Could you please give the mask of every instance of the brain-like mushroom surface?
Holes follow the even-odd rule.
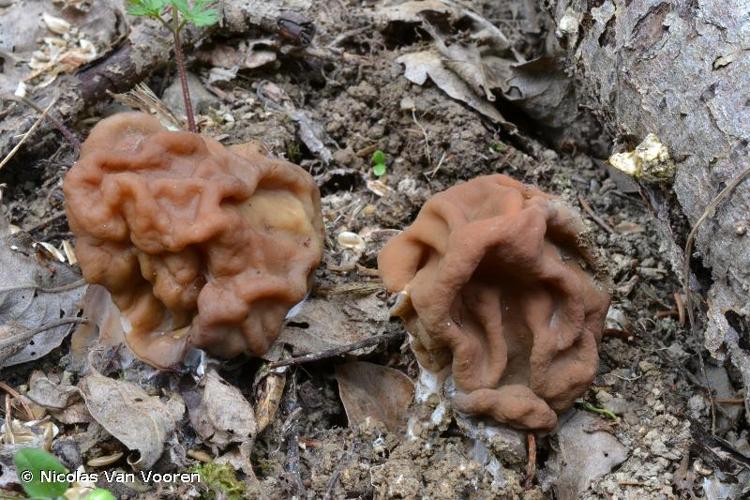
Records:
[[[243,352],[262,356],[277,337],[288,310],[305,297],[322,254],[323,229],[318,189],[310,175],[298,166],[282,160],[267,158],[256,145],[226,147],[212,139],[192,133],[166,131],[155,118],[139,113],[121,113],[100,121],[82,146],[80,159],[67,173],[64,183],[65,205],[71,229],[76,236],[76,253],[86,281],[107,287],[121,313],[126,342],[138,357],[159,368],[171,368],[180,362],[191,345],[220,357],[233,357]]]
[[[436,374],[450,370],[454,383],[453,404],[459,411],[478,416],[487,416],[521,429],[552,430],[557,422],[557,414],[570,407],[592,382],[598,366],[598,348],[609,303],[608,291],[595,279],[595,260],[583,240],[584,226],[580,216],[558,199],[500,174],[476,178],[437,194],[425,204],[412,225],[385,245],[378,258],[379,270],[389,291],[400,292],[392,312],[402,318],[411,335],[412,347],[422,368]]]

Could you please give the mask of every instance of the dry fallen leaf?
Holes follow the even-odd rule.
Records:
[[[29,381],[29,390],[26,395],[35,403],[48,409],[55,410],[62,410],[68,407],[79,395],[78,389],[65,381],[61,381],[57,377],[49,376],[39,370],[35,370],[31,375]]]
[[[69,383],[68,377],[64,376],[62,380],[53,375],[48,375],[36,369],[32,374],[29,381],[29,390],[26,395],[32,403],[48,410],[55,420],[64,424],[86,423],[91,421],[91,416],[81,398],[79,389]]]
[[[33,249],[30,237],[24,233],[10,234],[9,222],[0,215],[0,341],[11,344],[0,350],[0,368],[16,365],[40,358],[60,345],[71,329],[71,325],[67,324],[43,331],[29,338],[28,333],[62,318],[75,317],[78,312],[78,302],[86,289],[78,274],[64,264],[44,258]]]
[[[383,334],[389,318],[388,308],[384,301],[375,294],[370,294],[364,297],[351,294],[324,297],[308,298],[289,316],[277,342],[282,342],[292,346],[294,355],[319,352],[351,344],[372,336]]]
[[[200,399],[193,397],[186,397],[190,419],[194,429],[206,443],[220,449],[226,448],[229,444],[250,442],[256,435],[256,424],[254,412],[252,406],[245,398],[239,389],[222,379],[214,369],[208,371],[202,381],[203,389]]]
[[[592,482],[601,477],[627,458],[627,449],[610,433],[600,430],[601,418],[583,411],[574,410],[568,414],[557,432],[557,444],[547,462],[547,479],[555,490],[560,500],[578,499]]]
[[[401,56],[397,61],[405,65],[405,78],[421,86],[428,76],[442,90],[452,98],[462,101],[489,118],[514,130],[512,126],[504,121],[500,113],[492,104],[499,93],[507,100],[515,103],[533,118],[555,128],[561,128],[577,118],[577,105],[573,95],[571,83],[562,66],[552,57],[543,57],[530,61],[525,60],[513,50],[506,35],[496,26],[479,14],[451,0],[415,0],[377,8],[372,15],[382,25],[397,22],[417,23],[432,36],[434,49]],[[469,36],[459,40],[453,35],[457,31],[467,32]]]
[[[129,461],[134,468],[148,471],[162,454],[167,437],[175,430],[177,422],[181,419],[185,409],[183,401],[179,397],[174,395],[166,402],[155,396],[150,396],[141,388],[129,382],[112,379],[95,372],[85,377],[79,384],[86,406],[94,419],[112,435],[131,450],[137,450],[139,457],[130,457]]]
[[[345,408],[350,427],[361,424],[368,418],[380,421],[392,432],[400,431],[406,424],[409,407],[414,397],[414,384],[405,374],[395,369],[371,363],[358,361],[354,361],[336,366],[335,376],[338,383],[340,396]]]
[[[465,103],[496,123],[503,124],[512,129],[516,129],[511,123],[507,122],[500,112],[488,101],[484,97],[480,97],[460,76],[444,65],[442,56],[434,49],[401,55],[396,61],[406,66],[404,76],[410,81],[420,86],[424,84],[428,77],[444,92],[449,96]]]

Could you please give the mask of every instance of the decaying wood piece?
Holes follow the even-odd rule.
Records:
[[[697,2],[670,0],[607,0],[603,1],[555,0],[547,3],[560,45],[567,49],[568,64],[583,85],[583,93],[597,102],[593,105],[619,141],[636,143],[652,132],[670,149],[677,168],[673,184],[664,186],[644,186],[671,243],[670,257],[677,273],[682,274],[683,252],[690,229],[704,216],[696,233],[689,280],[695,302],[700,302],[695,328],[703,331],[706,347],[716,359],[728,357],[741,372],[745,386],[750,386],[750,354],[747,337],[750,333],[750,181],[746,178],[713,209],[712,200],[747,170],[750,139],[750,103],[746,94],[750,83],[750,54],[745,49],[750,41],[750,21],[745,14],[750,8],[750,0],[709,0]]]
[[[58,77],[55,83],[33,93],[28,97],[41,102],[42,107],[58,93],[60,97],[54,111],[65,121],[72,119],[87,106],[106,97],[108,92],[124,92],[170,61],[173,48],[171,37],[156,21],[132,18],[121,12],[118,16],[117,33],[113,35],[114,45],[105,53],[72,75]],[[218,29],[225,35],[253,31],[275,33],[279,30],[278,20],[291,16],[302,16],[310,8],[311,0],[276,0],[272,2],[257,0],[225,0],[220,3],[221,21],[210,30],[198,30],[191,27],[185,27],[182,43],[189,48]],[[0,136],[10,137],[19,130],[28,130],[37,118],[24,106],[16,105],[0,122]],[[0,158],[5,156],[14,145],[14,141],[0,141]],[[42,133],[54,129],[46,122],[40,128]],[[113,3],[113,8],[120,9],[121,3],[114,0],[102,0]]]

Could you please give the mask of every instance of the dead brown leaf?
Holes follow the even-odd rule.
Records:
[[[383,334],[389,317],[388,308],[384,301],[374,294],[359,296],[352,294],[343,294],[321,298],[308,298],[288,317],[287,322],[281,333],[278,341],[292,346],[294,355],[321,352],[334,348],[352,344],[370,337]]]
[[[83,379],[79,384],[86,406],[93,418],[113,436],[131,450],[137,450],[139,456],[128,458],[131,464],[135,469],[148,470],[162,454],[165,442],[170,434],[174,431],[185,410],[184,404],[179,396],[174,395],[165,403],[158,397],[149,395],[141,388],[129,382],[113,379],[94,372]]]
[[[71,268],[54,260],[48,260],[34,249],[32,239],[25,233],[11,234],[9,222],[0,214],[0,337],[4,343],[9,343],[0,354],[0,368],[11,366],[41,358],[60,345],[71,329],[70,323],[48,329],[29,337],[29,333],[64,317],[75,317],[78,312],[78,303],[85,289],[85,285]]]
[[[574,410],[561,422],[557,435],[557,445],[546,465],[550,479],[559,499],[564,500],[580,498],[582,492],[586,490],[593,481],[601,477],[627,458],[627,450],[612,434],[599,430],[591,432],[601,418],[583,411]]]
[[[194,429],[206,443],[211,445],[216,449],[222,450],[232,443],[240,443],[251,442],[256,435],[257,429],[253,408],[238,388],[226,382],[215,370],[211,369],[206,374],[202,381],[203,391],[196,407],[191,397],[187,400],[190,419]]]
[[[367,418],[381,421],[390,431],[394,432],[402,430],[406,424],[409,407],[414,397],[414,384],[405,374],[395,369],[371,363],[359,361],[352,361],[336,367],[336,372],[335,376],[338,383],[340,396],[345,408],[350,427],[364,423]]]

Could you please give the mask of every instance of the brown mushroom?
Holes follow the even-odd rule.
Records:
[[[422,368],[437,374],[450,368],[456,390],[452,402],[460,412],[487,416],[519,428],[539,430],[554,429],[558,414],[571,406],[593,381],[598,365],[598,348],[609,303],[609,295],[594,277],[595,261],[583,240],[584,227],[579,215],[558,199],[500,174],[476,178],[435,195],[426,203],[411,226],[388,242],[378,257],[380,272],[389,291],[401,293],[393,312],[402,318],[412,336],[412,347]]]
[[[76,252],[86,281],[106,286],[122,315],[126,341],[137,356],[162,369],[178,364],[190,344],[219,357],[232,357],[244,352],[261,356],[276,339],[288,310],[306,296],[312,275],[322,256],[323,231],[318,190],[311,176],[295,164],[262,155],[257,145],[226,147],[212,139],[191,133],[166,131],[153,117],[139,113],[121,113],[99,122],[81,148],[80,159],[67,174],[64,182],[65,204],[71,229],[77,237]]]

